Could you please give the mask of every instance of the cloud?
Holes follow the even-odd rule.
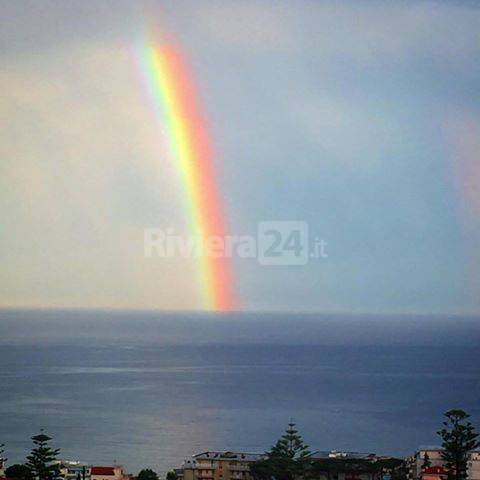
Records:
[[[324,94],[310,95],[304,94],[297,99],[289,97],[285,107],[297,127],[304,132],[306,137],[319,146],[326,154],[325,158],[335,161],[340,161],[353,167],[359,167],[363,168],[386,157],[391,150],[397,146],[401,136],[400,128],[379,106],[345,97]]]
[[[194,7],[193,15],[198,22],[197,27],[203,29],[224,47],[235,47],[259,52],[291,51],[296,49],[294,31],[298,19],[288,14],[292,13],[289,8],[276,2],[262,4],[247,2],[210,2]]]
[[[434,61],[469,62],[472,55],[480,51],[480,34],[477,26],[480,20],[480,9],[469,5],[434,2],[337,2],[284,2],[215,2],[197,4],[195,15],[198,20],[198,28],[207,30],[214,39],[225,47],[247,50],[253,53],[281,53],[293,55],[312,55],[325,61],[336,60],[340,57],[366,65],[388,62],[401,62],[416,58],[421,59],[427,57]]]
[[[319,267],[280,273],[240,264],[235,277],[246,308],[275,308],[276,298],[283,298],[284,309],[314,308],[398,310],[460,309],[464,302],[462,262],[468,261],[457,238],[455,217],[444,207],[452,202],[434,115],[444,106],[470,103],[477,119],[478,106],[473,93],[478,80],[479,8],[462,3],[414,2],[209,1],[137,2],[107,0],[101,4],[49,0],[41,6],[31,0],[1,5],[7,25],[0,34],[2,62],[0,107],[8,120],[0,132],[0,203],[3,213],[1,296],[3,304],[29,305],[191,308],[198,306],[197,273],[194,261],[146,261],[143,257],[143,227],[170,226],[187,231],[183,198],[175,169],[165,156],[165,140],[142,82],[136,57],[129,48],[145,40],[142,8],[186,53],[211,129],[228,221],[235,233],[251,233],[258,219],[304,218],[336,248],[325,274]],[[393,252],[402,252],[401,238],[417,239],[410,243],[409,264],[419,266],[413,284],[408,271],[388,262]],[[351,279],[364,270],[390,281],[354,286]],[[409,292],[394,298],[404,285],[412,286],[425,303],[415,305]],[[438,258],[450,260],[439,276]],[[364,247],[355,240],[364,236]],[[360,256],[368,245],[366,259]]]
[[[44,52],[40,61],[36,55],[25,55],[8,62],[0,77],[0,87],[4,93],[0,105],[10,121],[2,128],[0,154],[2,158],[0,203],[2,204],[4,232],[1,241],[4,257],[2,273],[2,305],[34,305],[161,306],[165,308],[191,308],[197,305],[194,261],[149,261],[143,258],[143,228],[173,226],[180,230],[185,228],[183,201],[177,180],[177,174],[162,148],[162,133],[142,82],[138,66],[132,52],[115,44],[99,44],[87,42]]]

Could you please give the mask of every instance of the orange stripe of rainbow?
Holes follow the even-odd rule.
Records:
[[[184,188],[190,223],[195,236],[203,239],[215,236],[225,239],[225,228],[212,163],[212,150],[205,122],[200,112],[197,99],[189,73],[178,50],[170,46],[148,46],[146,64],[149,84],[157,104],[162,110],[168,138],[169,147]],[[204,252],[198,257],[198,268],[205,308],[209,310],[228,311],[233,309],[231,279],[227,258],[217,258],[207,257]]]

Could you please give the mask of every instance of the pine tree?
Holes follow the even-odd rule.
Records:
[[[4,473],[4,465],[8,459],[4,458],[4,444],[0,444],[0,475],[1,477]]]
[[[423,471],[427,468],[431,466],[431,462],[429,456],[427,452],[425,452],[425,454],[423,458],[423,463],[421,467],[422,472]]]
[[[55,462],[56,458],[60,451],[59,449],[53,449],[47,444],[52,438],[42,432],[32,438],[34,445],[35,445],[28,456],[26,465],[30,470],[35,480],[53,480],[58,472],[58,466]]]
[[[296,429],[294,423],[290,423],[286,431],[266,455],[266,458],[257,462],[252,466],[251,471],[254,477],[259,479],[292,480],[298,480],[307,477],[311,466],[311,453]]]
[[[270,452],[270,456],[288,458],[301,461],[307,458],[311,455],[307,445],[306,445],[296,429],[294,423],[289,423],[286,431],[273,447]]]
[[[478,437],[472,424],[468,421],[469,415],[464,411],[460,409],[453,409],[448,411],[444,414],[447,420],[443,422],[444,428],[437,432],[441,437],[443,441],[442,446],[443,447],[442,456],[445,462],[445,467],[448,472],[450,478],[456,480],[465,480],[467,476],[467,461],[469,452],[479,446]]]

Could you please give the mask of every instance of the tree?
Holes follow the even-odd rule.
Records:
[[[32,438],[34,446],[30,453],[27,457],[27,461],[26,465],[31,472],[32,476],[35,480],[52,480],[58,472],[58,464],[55,463],[56,458],[60,451],[60,449],[53,449],[47,444],[52,438],[42,432]]]
[[[0,472],[1,474],[3,472],[3,468],[7,459],[3,457],[4,452],[5,454],[4,446],[5,448],[5,444],[4,443],[0,443]]]
[[[151,469],[143,469],[138,473],[137,478],[137,480],[158,480],[158,476],[156,472]]]
[[[170,470],[172,471],[168,471],[166,475],[166,480],[177,480],[178,477],[174,470]]]
[[[3,475],[4,465],[7,460],[8,459],[4,458],[4,444],[0,444],[0,475]]]
[[[5,475],[8,479],[21,480],[32,480],[32,475],[30,469],[26,465],[20,464],[13,464],[5,470]]]
[[[437,432],[443,440],[442,445],[443,449],[442,456],[445,462],[445,467],[448,472],[450,478],[456,480],[465,480],[466,476],[468,452],[476,448],[480,444],[477,440],[478,434],[476,434],[473,425],[468,421],[469,415],[464,411],[460,409],[452,409],[444,413],[446,419],[443,423],[444,427]]]
[[[391,480],[407,480],[409,477],[409,467],[406,461],[404,460],[399,460],[396,466],[393,466],[393,467],[390,471]]]
[[[423,459],[423,463],[421,467],[422,471],[431,466],[431,462],[429,457],[428,452],[425,452]]]
[[[295,480],[305,478],[308,474],[312,465],[309,447],[306,445],[296,429],[294,423],[290,423],[286,431],[266,455],[265,458],[254,463],[251,468],[251,472],[254,477],[260,480],[268,480],[272,479],[279,480]]]

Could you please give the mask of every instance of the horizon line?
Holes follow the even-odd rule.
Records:
[[[59,312],[88,312],[136,313],[145,314],[184,314],[222,316],[247,315],[251,314],[266,315],[272,314],[279,315],[306,315],[311,316],[318,315],[323,316],[327,315],[338,316],[344,315],[353,317],[368,316],[377,317],[381,316],[398,317],[457,317],[465,317],[480,320],[480,312],[374,312],[368,311],[320,310],[261,310],[249,309],[226,311],[219,311],[203,309],[174,309],[127,307],[105,306],[56,306],[46,305],[32,306],[0,305],[0,312],[29,312],[36,311]]]

